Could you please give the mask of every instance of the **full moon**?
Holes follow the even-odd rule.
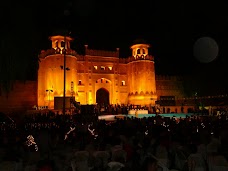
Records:
[[[199,62],[204,63],[209,63],[213,61],[217,58],[219,52],[219,48],[217,42],[213,39],[209,37],[203,37],[201,38],[200,38],[195,42],[193,52],[195,57]]]

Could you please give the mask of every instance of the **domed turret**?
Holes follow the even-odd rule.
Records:
[[[146,44],[146,41],[142,39],[138,39],[134,41],[134,46],[133,44],[130,48],[132,49],[132,56],[136,59],[145,59],[148,54],[148,48],[151,46],[148,44]]]
[[[128,98],[128,103],[131,104],[136,104],[146,105],[150,104],[155,105],[155,101],[157,100],[156,90],[155,75],[154,61],[152,56],[150,56],[148,52],[148,48],[151,46],[145,42],[146,41],[142,39],[138,39],[133,43],[135,44],[130,47],[132,50],[132,55],[135,60],[130,60],[130,61],[127,66],[128,76],[129,94]]]
[[[70,37],[66,36],[66,37],[61,35],[57,35],[55,36],[51,36],[50,39],[52,42],[52,48],[56,50],[59,49],[62,51],[64,48],[65,45],[65,49],[70,49],[70,43],[73,39]]]
[[[63,88],[64,76],[63,78],[64,70],[63,66],[64,64],[64,53],[66,58],[66,74],[65,83],[66,96],[70,96],[77,91],[77,87],[75,85],[72,89],[71,84],[73,81],[74,85],[77,81],[77,59],[75,55],[77,53],[70,49],[70,43],[73,39],[65,34],[59,34],[61,35],[56,34],[56,35],[49,37],[52,42],[52,49],[45,51],[47,52],[42,52],[44,55],[44,57],[40,58],[40,61],[38,73],[38,106],[48,106],[49,110],[54,108],[54,97],[63,97]],[[66,51],[66,53],[63,52]]]

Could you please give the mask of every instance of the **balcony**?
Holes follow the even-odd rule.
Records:
[[[59,54],[63,54],[64,52],[64,50],[58,49],[49,49],[47,50],[42,50],[39,56],[39,58],[44,58],[51,55]],[[77,56],[78,55],[76,51],[70,49],[66,49],[66,55]]]

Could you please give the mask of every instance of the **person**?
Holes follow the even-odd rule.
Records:
[[[148,156],[148,158],[147,156],[142,164],[142,171],[157,171],[158,169],[158,167],[157,160],[151,156]]]
[[[136,109],[135,116],[137,119],[138,117],[138,109]]]

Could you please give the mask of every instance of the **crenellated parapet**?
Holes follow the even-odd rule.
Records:
[[[42,50],[39,56],[39,58],[44,58],[51,55],[60,54],[64,54],[64,51],[66,51],[66,55],[69,55],[77,57],[76,56],[78,55],[77,52],[71,49],[64,49],[66,50],[62,49],[62,50],[59,48],[55,48],[57,49],[51,48],[53,49],[43,50]]]
[[[77,55],[77,61],[85,61],[85,56],[83,55]]]
[[[156,88],[155,77],[155,73],[154,58],[151,54],[150,56],[148,48],[151,47],[147,44],[141,44],[143,43],[139,44],[136,44],[132,46],[131,45],[132,52],[132,56],[126,59],[125,61],[127,65],[128,80],[129,92],[128,96],[130,105],[131,104],[141,104],[145,105],[152,104],[154,105],[156,100],[157,100]]]
[[[127,59],[127,63],[135,61],[143,60],[154,61],[154,56],[150,55],[144,55],[146,56],[141,55],[141,56],[138,55],[134,56],[136,57],[132,56],[128,58]]]
[[[98,56],[113,57],[117,57],[118,59],[119,55],[119,49],[118,47],[116,51],[110,51],[100,50],[88,49],[88,45],[85,45],[85,55],[94,56]]]
[[[167,81],[181,81],[184,79],[180,76],[176,76],[162,75],[156,75],[155,79],[156,77],[156,80]]]
[[[126,64],[131,62],[143,60],[154,61],[154,56],[150,55],[145,55],[147,56],[140,56],[142,57],[138,56],[134,57],[133,56],[126,58],[119,58],[119,63],[121,63]]]
[[[150,91],[152,92],[145,91],[147,92],[142,91],[140,92],[134,91],[136,92],[132,92],[127,95],[132,96],[151,96],[156,95],[156,92]]]

